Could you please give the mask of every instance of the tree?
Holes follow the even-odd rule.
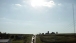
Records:
[[[5,37],[5,39],[9,39],[10,35],[8,34],[6,34]]]
[[[50,33],[53,34],[55,34],[55,32]]]
[[[1,31],[0,34],[2,34]]]
[[[18,39],[18,35],[17,36],[16,34],[15,39]]]
[[[12,34],[11,39],[14,39],[14,35],[13,36]]]
[[[38,34],[41,35],[41,33]]]
[[[44,33],[41,34],[44,35]]]

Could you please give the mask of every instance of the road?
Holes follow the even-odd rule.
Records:
[[[36,35],[32,36],[32,38],[31,43],[36,43]]]

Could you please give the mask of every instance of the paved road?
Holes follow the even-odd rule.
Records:
[[[32,38],[31,43],[36,43],[36,35],[32,36]]]

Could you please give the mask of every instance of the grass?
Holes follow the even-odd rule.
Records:
[[[29,36],[27,39],[26,43],[31,43],[32,36]]]
[[[36,43],[42,43],[42,41],[41,41],[39,36],[36,36]]]
[[[13,41],[12,39],[11,43],[24,43],[24,41],[23,40],[19,40]]]
[[[27,43],[31,43],[31,40],[32,36],[28,36],[27,39],[19,40],[13,40],[12,38],[11,43],[25,43],[23,42]]]
[[[76,37],[75,39],[74,35],[66,35],[68,34],[64,35],[59,35],[61,34],[57,35],[43,35],[37,36],[37,43],[55,43],[53,42],[62,43],[67,43],[65,42],[70,43],[74,43],[76,41]]]
[[[26,38],[19,40],[12,39],[11,42],[12,43],[31,43],[31,41],[32,35],[26,34],[28,35],[24,34],[26,35],[22,35]]]

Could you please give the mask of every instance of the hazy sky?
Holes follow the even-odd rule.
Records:
[[[69,33],[70,31],[70,33],[74,32],[73,23],[73,12],[72,4],[74,4],[74,12],[75,12],[76,12],[76,0],[0,0],[0,30],[1,32],[14,33],[33,33],[34,34],[38,33],[42,32],[40,33],[44,32],[44,33],[48,31],[53,32],[51,31],[55,32],[58,31],[56,32],[63,33]],[[76,13],[74,13],[75,15],[75,17],[76,18],[76,17]],[[75,22],[76,24],[76,19]]]

